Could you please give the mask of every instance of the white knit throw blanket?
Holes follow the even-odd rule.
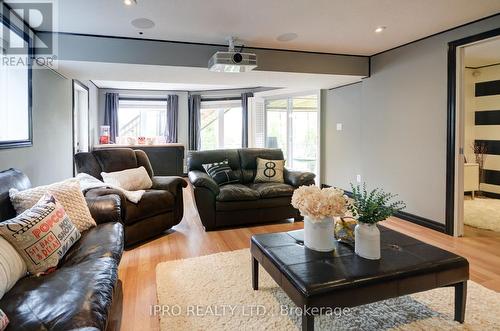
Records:
[[[94,177],[88,174],[84,173],[79,173],[76,177],[80,182],[81,189],[84,193],[89,190],[95,188],[100,188],[105,187],[118,190],[123,193],[128,200],[134,203],[138,203],[141,199],[146,190],[129,191],[115,185],[105,183]]]

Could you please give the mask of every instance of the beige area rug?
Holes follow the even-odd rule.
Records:
[[[254,291],[251,286],[251,259],[249,249],[161,263],[157,265],[156,272],[158,301],[159,305],[152,308],[152,313],[160,317],[162,330],[300,330],[300,314],[294,314],[295,305],[264,270],[260,268],[259,291]],[[498,330],[500,326],[500,294],[490,290],[470,281],[468,287],[468,298],[466,314],[466,323],[462,325],[453,321],[454,288],[443,288],[353,308],[343,314],[339,311],[330,311],[328,315],[315,318],[315,330]]]
[[[467,225],[479,228],[500,232],[500,199],[476,198],[473,200],[464,200],[464,223]]]

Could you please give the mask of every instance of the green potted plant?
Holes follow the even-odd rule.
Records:
[[[384,220],[405,208],[404,201],[393,201],[397,195],[386,192],[379,188],[368,191],[364,183],[362,189],[359,185],[355,186],[351,184],[352,192],[352,200],[348,208],[356,219],[358,223],[355,229],[355,253],[364,258],[375,260],[380,259],[380,232],[377,226],[377,223]]]

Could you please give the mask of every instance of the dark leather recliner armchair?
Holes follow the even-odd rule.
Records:
[[[81,237],[67,252],[54,272],[40,277],[30,276],[20,279],[0,300],[0,306],[10,320],[7,330],[25,331],[32,330],[106,330],[112,305],[121,312],[121,283],[118,279],[118,266],[122,257],[124,236],[123,227],[120,223],[120,197],[112,195],[86,199],[90,211],[98,226],[83,232]],[[26,175],[15,169],[0,171],[0,222],[15,217],[16,213],[10,201],[8,192],[10,188],[24,190],[31,187],[30,181]]]
[[[128,247],[158,235],[178,224],[183,216],[183,194],[182,189],[187,186],[186,181],[180,177],[172,176],[154,176],[152,168],[147,156],[142,150],[133,150],[129,148],[111,148],[76,154],[75,161],[78,173],[86,173],[102,181],[101,172],[112,172],[144,166],[151,178],[153,183],[152,188],[146,191],[141,200],[136,204],[129,201],[119,191],[108,188],[101,188],[91,189],[86,193],[86,197],[94,197],[105,196],[109,194],[116,194],[120,196],[121,202],[121,218],[125,231],[125,245]]]
[[[313,173],[284,170],[284,183],[254,183],[256,171],[256,158],[283,160],[283,152],[279,149],[248,149],[235,149],[204,151],[191,151],[188,156],[188,163],[189,179],[193,186],[195,201],[202,222],[206,230],[211,230],[222,227],[253,223],[271,222],[291,218],[302,220],[298,210],[291,206],[291,197],[295,189],[302,185],[313,185],[315,176]],[[208,163],[219,162],[227,158],[231,168],[240,180],[240,183],[220,186],[206,173],[202,165]]]

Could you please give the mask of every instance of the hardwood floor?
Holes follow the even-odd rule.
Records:
[[[500,239],[500,232],[497,232],[489,230],[482,229],[466,225],[464,225],[464,237],[496,237],[499,241]]]
[[[303,222],[294,223],[286,222],[209,232],[205,232],[201,225],[193,200],[190,188],[184,190],[185,211],[182,222],[166,235],[129,251],[125,252],[119,268],[119,276],[123,286],[123,306],[121,312],[112,312],[109,329],[120,330],[159,330],[159,318],[150,316],[151,305],[157,304],[155,277],[155,268],[157,264],[163,261],[193,257],[227,251],[248,248],[250,237],[256,233],[277,232],[303,228]],[[496,236],[481,235],[478,231],[474,236],[454,238],[432,230],[401,220],[393,218],[384,222],[383,225],[411,236],[423,241],[461,255],[467,258],[470,264],[471,279],[493,290],[500,291],[500,234]]]

